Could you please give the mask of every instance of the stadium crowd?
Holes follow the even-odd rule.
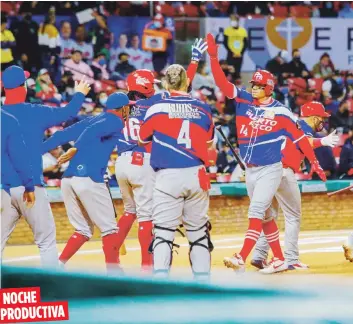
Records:
[[[27,82],[28,91],[27,102],[43,103],[59,107],[69,101],[73,94],[74,82],[85,77],[93,87],[77,117],[61,126],[66,127],[90,115],[100,114],[106,102],[108,95],[117,90],[126,90],[125,80],[128,74],[137,69],[145,68],[154,71],[157,78],[163,78],[163,73],[170,60],[168,51],[153,52],[142,50],[139,34],[120,34],[115,46],[106,20],[109,15],[132,15],[147,16],[151,13],[147,2],[21,2],[6,3],[2,7],[1,36],[1,71],[11,64],[16,64],[31,72],[31,77]],[[266,64],[266,69],[273,73],[277,79],[275,90],[275,97],[292,109],[295,114],[300,115],[300,106],[306,102],[313,100],[321,101],[332,115],[327,121],[323,135],[334,130],[341,135],[340,147],[332,149],[327,147],[315,150],[320,163],[330,179],[341,178],[353,178],[353,71],[337,71],[328,53],[323,53],[312,70],[308,69],[299,49],[294,49],[292,53],[281,51]],[[167,45],[173,43],[173,34],[165,24],[164,15],[170,16],[231,17],[231,26],[235,27],[239,16],[251,15],[256,16],[276,14],[283,16],[300,14],[304,17],[353,17],[353,9],[348,2],[302,2],[272,2],[158,2],[154,3],[154,16],[148,26],[160,30],[165,30]],[[213,117],[216,124],[221,126],[225,134],[235,143],[234,101],[226,99],[217,87],[205,61],[200,61],[191,89],[192,95],[205,101],[213,107]],[[243,181],[243,177],[229,149],[219,135],[216,150],[210,151],[211,171],[214,179],[220,181]],[[58,164],[56,159],[69,148],[70,144],[43,155],[44,170],[48,185],[57,185],[61,175],[67,166]],[[242,57],[247,49],[246,31],[242,51],[235,55],[230,55],[220,63],[229,80],[241,87],[247,86],[238,72],[242,62]],[[79,24],[74,29],[69,20],[56,24],[56,16],[76,13],[86,9],[93,9],[94,25]],[[231,51],[227,46],[228,35],[226,29],[219,42]],[[44,21],[38,25],[33,19],[34,14],[45,15]],[[61,127],[55,127],[47,130],[46,137],[50,136]],[[293,7],[307,8],[295,13]],[[114,154],[108,167],[113,167]],[[162,91],[161,85],[156,85],[158,91]],[[298,176],[304,178],[303,174]]]

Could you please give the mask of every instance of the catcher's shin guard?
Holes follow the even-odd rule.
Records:
[[[211,262],[211,253],[214,247],[211,241],[210,232],[212,223],[208,222],[201,227],[197,229],[186,229],[186,235],[189,241],[190,247],[189,254],[189,258],[193,273],[195,277],[200,277],[209,276],[210,272]]]
[[[180,246],[174,243],[175,233],[178,230],[184,237],[184,234],[178,229],[167,228],[156,225],[154,225],[153,234],[154,232],[154,237],[149,249],[149,253],[153,253],[153,260],[154,274],[157,276],[167,276],[169,272],[172,263],[173,253],[173,247],[179,248]]]

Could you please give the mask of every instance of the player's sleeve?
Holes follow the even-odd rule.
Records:
[[[190,80],[190,84],[191,84],[194,78],[197,71],[198,64],[199,63],[195,61],[191,61],[189,65],[186,72],[187,74],[187,76]]]
[[[87,127],[85,129],[76,141],[75,146],[77,148],[85,146],[89,146],[94,139],[98,138],[102,138],[102,137],[111,135],[115,133],[119,130],[123,130],[124,124],[121,119],[117,117],[110,114],[106,114],[108,115],[98,121],[91,124]]]
[[[286,115],[282,115],[283,122],[285,130],[287,134],[286,135],[293,140],[293,143],[298,145],[299,148],[311,163],[315,160],[316,160],[316,157],[313,149],[307,137],[301,129],[299,129],[294,116],[288,109]]]
[[[30,192],[34,192],[34,184],[32,170],[31,166],[27,159],[25,158],[29,156],[28,149],[23,139],[19,125],[17,120],[13,119],[11,122],[11,132],[9,135],[7,145],[7,151],[11,162],[16,172],[17,172],[26,191]]]
[[[56,108],[48,106],[32,104],[33,109],[32,111],[37,114],[37,118],[43,129],[46,129],[55,126],[64,122],[71,118],[74,118],[78,113],[83,103],[85,98],[84,94],[79,92],[75,94],[70,102],[64,107],[60,107]]]
[[[52,136],[43,143],[42,148],[42,153],[48,152],[49,151],[59,146],[69,142],[72,141],[76,141],[81,134],[84,130],[89,122],[91,118],[89,117],[88,117],[64,129],[65,130],[55,132]]]
[[[236,87],[230,82],[227,79],[219,63],[218,58],[210,58],[211,68],[215,82],[216,84],[223,93],[229,98],[235,98],[237,95]]]
[[[143,144],[151,143],[154,130],[153,124],[154,120],[153,121],[154,117],[153,116],[150,118],[141,125],[140,130],[138,135],[139,141]]]

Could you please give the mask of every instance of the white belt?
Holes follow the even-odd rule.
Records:
[[[122,153],[118,155],[122,156],[132,156],[135,152],[131,151],[125,151],[127,152],[122,152]],[[145,159],[146,158],[150,158],[150,153],[142,152],[137,152],[138,153],[142,153]]]

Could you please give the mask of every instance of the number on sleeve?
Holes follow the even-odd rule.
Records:
[[[185,145],[187,149],[189,149],[191,148],[190,129],[190,121],[188,120],[184,120],[181,127],[178,137],[177,142],[179,144],[183,144]]]

